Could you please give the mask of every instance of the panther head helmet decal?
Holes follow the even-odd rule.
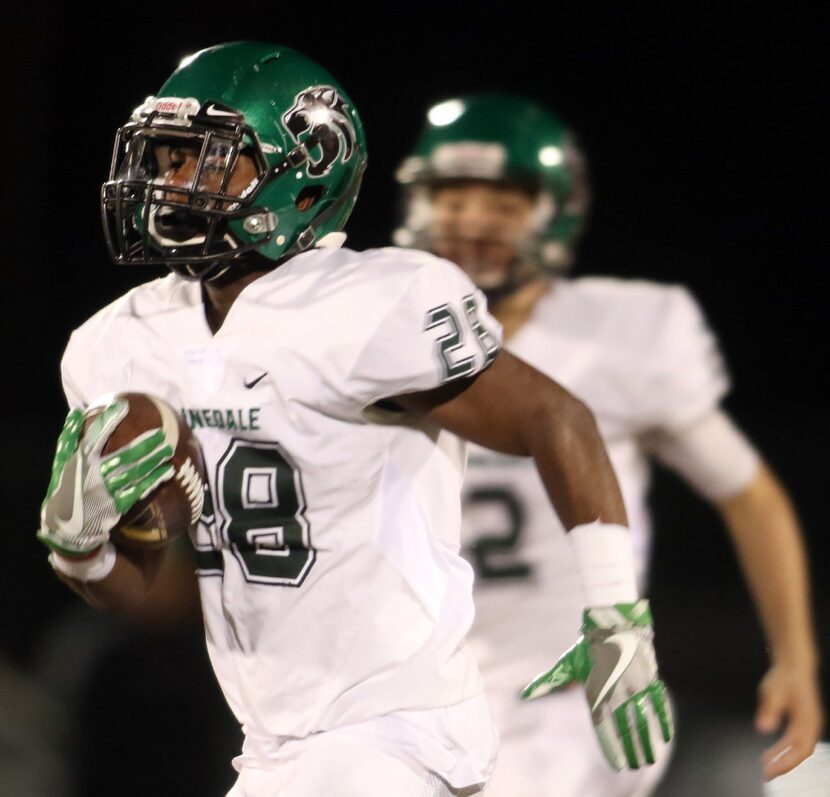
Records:
[[[339,157],[345,164],[351,157],[356,139],[356,131],[348,111],[348,106],[334,87],[324,85],[309,88],[299,93],[296,97],[293,105],[282,117],[283,124],[294,140],[299,144],[301,135],[307,133],[315,138],[321,154],[317,159],[311,158],[307,170],[309,177],[321,177],[326,175]]]

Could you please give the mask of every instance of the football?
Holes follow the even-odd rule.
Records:
[[[204,497],[205,471],[203,456],[198,442],[187,425],[171,405],[158,397],[142,393],[126,392],[105,397],[93,403],[84,413],[88,424],[113,398],[124,398],[129,404],[128,413],[113,431],[103,449],[102,454],[110,454],[128,444],[139,435],[151,429],[162,427],[175,451],[172,460],[175,469],[173,478],[163,483],[132,507],[111,531],[111,539],[115,544],[131,548],[150,549],[162,547],[172,540],[193,530],[201,514]]]

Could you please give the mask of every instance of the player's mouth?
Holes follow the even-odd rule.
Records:
[[[204,243],[208,230],[208,217],[194,214],[183,208],[162,207],[150,215],[150,233],[161,245],[183,245]]]

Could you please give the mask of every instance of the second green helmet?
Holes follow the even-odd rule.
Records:
[[[405,246],[423,246],[429,235],[429,189],[447,181],[479,180],[529,188],[537,193],[538,198],[529,250],[541,268],[562,269],[571,265],[574,250],[583,229],[589,202],[589,190],[586,165],[572,133],[555,115],[531,100],[508,94],[478,94],[447,99],[431,107],[413,152],[401,165],[396,176],[405,191],[404,224],[395,232],[395,243]]]

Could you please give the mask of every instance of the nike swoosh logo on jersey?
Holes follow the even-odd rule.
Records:
[[[614,645],[620,650],[620,656],[616,664],[596,698],[591,708],[592,713],[598,707],[636,655],[639,643],[637,639],[625,633],[618,633],[610,636],[602,643],[606,645]]]
[[[252,388],[262,380],[266,376],[267,376],[268,371],[262,373],[250,381],[246,379],[244,381],[244,386],[249,389]]]
[[[206,106],[205,111],[206,115],[210,116],[233,117],[240,115],[235,112],[231,111],[227,111],[219,109],[216,105],[213,104]]]

